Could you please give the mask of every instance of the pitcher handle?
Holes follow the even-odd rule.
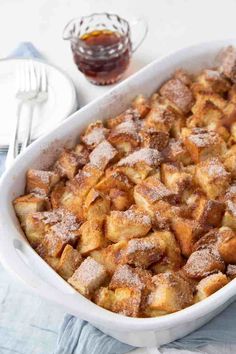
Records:
[[[76,19],[74,18],[68,22],[64,28],[62,35],[63,40],[68,40],[72,39],[72,33],[75,32],[76,28]]]
[[[148,25],[145,19],[141,17],[139,18],[137,18],[130,21],[131,36],[132,46],[132,52],[135,52],[140,46],[143,42],[147,35],[148,31]],[[133,34],[137,32],[137,27],[139,33],[135,35]],[[137,37],[135,40],[135,36]]]

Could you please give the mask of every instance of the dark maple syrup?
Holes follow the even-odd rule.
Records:
[[[79,41],[72,44],[72,49],[74,57],[74,60],[79,70],[84,73],[87,78],[93,83],[100,85],[110,84],[115,82],[120,79],[121,76],[128,66],[130,61],[131,53],[131,45],[129,37],[121,35],[121,33],[105,29],[107,30],[96,30],[82,35],[79,39]]]

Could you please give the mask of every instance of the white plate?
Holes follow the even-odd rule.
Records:
[[[33,119],[32,140],[38,139],[38,137],[52,129],[65,118],[76,110],[77,106],[75,89],[72,82],[63,72],[48,64],[44,63],[47,72],[48,80],[48,100],[39,105],[36,106]],[[18,61],[25,61],[28,59],[9,59],[0,61],[0,148],[8,145],[10,140],[12,129],[15,123],[17,100],[15,97],[16,88],[15,79],[16,68]],[[25,125],[21,121],[20,136],[23,136]],[[38,60],[32,59],[34,61]]]

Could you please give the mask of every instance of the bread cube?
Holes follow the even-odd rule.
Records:
[[[172,228],[180,245],[181,250],[182,254],[186,257],[189,257],[192,252],[192,249],[194,244],[204,232],[205,231],[203,227],[195,220],[186,219],[178,217],[172,220]]]
[[[155,288],[148,297],[147,302],[146,314],[152,317],[159,315],[163,315],[168,313],[172,313],[180,310],[186,307],[191,305],[193,302],[193,290],[191,285],[183,278],[172,272],[167,272],[156,275],[152,278]]]
[[[117,165],[118,171],[123,173],[128,176],[129,179],[135,184],[139,183],[143,180],[160,165],[161,160],[161,156],[158,150],[149,148],[142,148],[132,153],[126,157],[120,160]]]
[[[202,91],[201,91],[196,94],[196,101],[194,105],[191,110],[194,115],[201,117],[203,112],[204,107],[206,107],[206,103],[209,102],[221,110],[224,110],[227,104],[227,101],[220,95],[214,92]]]
[[[196,167],[195,180],[197,184],[201,187],[206,194],[208,198],[213,199],[217,198],[225,192],[229,185],[230,179],[230,175],[225,169],[223,165],[218,158],[210,158],[206,160],[199,163]]]
[[[231,176],[234,178],[236,178],[236,145],[233,145],[226,153],[224,156],[224,166],[227,171],[231,173]]]
[[[156,264],[152,265],[152,270],[155,274],[160,273],[161,273],[172,270],[175,271],[179,269],[182,265],[183,262],[179,245],[173,233],[168,231],[157,231],[155,233],[158,238],[160,242],[163,241],[165,246],[165,254],[163,258],[159,261]]]
[[[192,107],[194,103],[194,99],[191,91],[183,82],[178,79],[172,79],[168,81],[161,87],[160,92],[160,94],[165,97],[173,103],[184,113],[188,113]]]
[[[69,277],[68,282],[79,292],[86,297],[90,298],[96,289],[103,285],[107,279],[107,273],[103,265],[100,264],[90,257],[87,257],[80,265],[70,278]]]
[[[177,113],[170,106],[166,106],[161,104],[159,104],[154,107],[151,108],[151,109],[147,115],[144,122],[144,126],[146,129],[151,128],[156,130],[157,131],[167,133],[169,132],[172,126],[177,115]]]
[[[230,263],[227,267],[226,274],[229,278],[231,280],[235,278],[236,278],[236,265],[232,265]]]
[[[81,156],[76,154],[77,153],[73,151],[68,149],[65,149],[61,154],[56,162],[54,166],[54,170],[62,177],[67,177],[68,179],[72,179],[76,174],[79,168],[84,167],[82,166],[86,163],[86,159],[81,160]]]
[[[207,91],[208,92],[210,91],[215,92],[221,94],[227,92],[230,88],[230,84],[228,81],[219,71],[210,69],[205,69],[197,78],[197,82],[198,82],[202,85],[203,89]]]
[[[52,224],[49,223],[44,217],[45,212],[34,212],[36,213],[31,213],[27,215],[26,215],[24,227],[24,231],[28,240],[33,248],[36,248],[42,241],[46,233],[49,229]]]
[[[106,214],[108,214],[110,210],[110,199],[106,196],[98,192],[96,189],[92,188],[85,199],[83,208],[84,210],[84,215],[89,222],[91,220],[96,221],[94,220],[103,221],[104,219]]]
[[[219,229],[219,231],[218,250],[220,255],[226,264],[236,264],[236,234],[234,231],[227,227],[223,227]]]
[[[218,134],[212,130],[208,131],[204,129],[196,128],[191,131],[189,135],[184,138],[184,143],[191,156],[192,160],[196,163],[203,161],[210,157],[214,157],[221,156],[226,150],[226,146],[224,142]]]
[[[193,249],[192,250],[193,252],[204,249],[210,249],[214,251],[218,252],[218,250],[217,246],[219,234],[218,233],[218,229],[215,229],[211,230],[203,236],[193,245]]]
[[[117,150],[126,154],[130,153],[134,148],[138,147],[139,143],[139,136],[137,131],[137,127],[136,123],[132,120],[127,120],[112,128],[112,129],[108,137],[108,140]]]
[[[228,283],[228,280],[226,275],[220,272],[218,272],[218,273],[210,275],[200,281],[197,286],[197,292],[195,296],[195,300],[196,302],[201,301],[208,297],[223,287]]]
[[[164,156],[167,162],[168,161],[173,162],[177,162],[181,163],[185,166],[190,164],[192,162],[191,157],[188,151],[182,142],[183,141],[172,139],[170,139],[169,142],[168,146],[163,151]]]
[[[201,279],[213,273],[215,273],[219,271],[224,272],[225,268],[225,265],[223,261],[218,252],[216,252],[209,248],[205,248],[207,249],[203,249],[193,252],[188,259],[186,264],[184,265],[183,269],[186,273],[188,277],[195,279]]]
[[[80,234],[81,234],[79,242],[77,248],[82,255],[88,255],[88,253],[99,248],[106,246],[107,242],[103,233],[102,226],[103,225],[100,220],[95,219],[95,220],[92,219],[87,221],[80,227]]]
[[[152,281],[151,274],[149,271],[138,268],[134,268],[126,264],[124,265],[119,265],[113,275],[109,284],[109,289],[113,290],[119,288],[127,287],[127,288],[143,290],[146,288],[144,287],[150,287]]]
[[[125,249],[127,245],[127,241],[123,240],[111,245],[110,245],[105,248],[100,249],[90,252],[90,256],[94,258],[99,263],[104,265],[108,274],[113,274],[115,271],[118,265],[121,261],[124,250]]]
[[[109,133],[109,130],[103,126],[103,125],[102,121],[98,120],[98,121],[91,123],[87,128],[85,132],[81,137],[82,142],[86,145],[88,149],[92,150],[99,144],[106,139]]]
[[[234,201],[230,200],[226,201],[226,209],[223,217],[222,224],[222,225],[230,228],[235,231],[236,231],[236,204]]]
[[[228,78],[234,82],[236,81],[236,73],[235,69],[236,59],[236,48],[232,46],[229,46],[223,50],[221,54],[221,60],[220,71]]]
[[[114,158],[117,154],[117,150],[106,140],[105,140],[96,146],[94,150],[90,153],[89,158],[91,165],[103,171],[107,166]]]
[[[225,204],[219,201],[213,200],[209,200],[205,197],[200,195],[197,199],[195,203],[193,213],[192,215],[194,219],[205,225],[209,225],[215,227],[219,226],[221,223],[222,219],[225,209]]]
[[[159,131],[153,128],[145,128],[147,129],[142,129],[139,133],[141,140],[141,144],[143,147],[155,149],[161,151],[168,145],[169,139],[169,133],[164,131]]]
[[[60,181],[53,187],[51,192],[50,195],[50,201],[53,209],[57,209],[60,208],[61,202],[61,200],[66,190],[66,189],[64,181]]]
[[[112,129],[113,128],[121,123],[125,121],[131,120],[136,121],[138,121],[140,117],[140,115],[137,109],[129,108],[117,116],[115,117],[110,118],[107,120],[107,124],[108,128]]]
[[[53,186],[58,182],[60,178],[58,174],[54,172],[50,171],[37,170],[33,169],[29,169],[27,172],[26,181],[26,189],[27,193],[33,193],[41,195],[47,195],[50,191]]]
[[[123,191],[115,188],[113,188],[112,190],[111,188],[109,195],[111,202],[111,208],[112,210],[116,210],[123,211],[129,209],[129,208],[133,203],[134,202],[132,193]]]
[[[153,263],[159,261],[162,257],[165,251],[166,247],[164,241],[158,237],[158,233],[154,233],[142,238],[129,240],[127,245],[122,255],[122,263],[126,263],[132,265],[136,267],[147,268]]]
[[[154,175],[149,177],[139,184],[134,188],[134,198],[137,205],[143,208],[145,208],[149,206],[150,205],[154,205],[159,201],[171,201],[175,197],[175,193],[166,187],[160,180],[158,175]]]
[[[66,245],[63,251],[58,264],[57,269],[58,274],[64,278],[66,280],[70,278],[81,263],[82,261],[82,257],[78,251],[74,249],[71,245]]]
[[[100,191],[104,193],[109,193],[110,190],[114,188],[124,191],[128,191],[132,188],[133,184],[124,173],[115,170],[110,173],[107,173],[105,177],[100,180],[96,186],[96,190]]]
[[[139,313],[139,309],[141,301],[141,291],[137,289],[133,289],[126,287],[118,288],[113,291],[103,287],[97,291],[95,298],[95,302],[96,304],[114,312],[119,313],[123,315],[133,317],[137,317]]]
[[[130,209],[125,211],[111,211],[110,215],[106,219],[106,237],[113,242],[117,242],[122,240],[145,236],[151,228],[151,220],[149,216],[145,212],[141,210],[132,210]]]
[[[48,209],[48,199],[45,197],[40,196],[32,194],[28,194],[23,196],[18,197],[13,201],[13,205],[17,216],[22,225],[24,223],[27,215],[34,212],[46,210]]]
[[[181,69],[177,69],[174,73],[173,78],[176,79],[180,80],[184,85],[189,86],[191,85],[192,81],[191,75],[186,71],[184,69],[180,68]]]
[[[131,105],[133,109],[136,109],[139,113],[141,118],[145,118],[145,117],[149,111],[150,110],[150,106],[149,101],[147,98],[140,94],[141,95],[136,96],[134,100],[132,101]]]
[[[164,183],[166,187],[175,193],[178,194],[182,192],[191,185],[192,176],[189,174],[183,171],[176,165],[168,163],[164,163],[162,164],[161,165],[161,179],[163,183]]]

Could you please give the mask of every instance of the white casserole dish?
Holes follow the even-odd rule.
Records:
[[[20,228],[11,203],[14,198],[24,192],[26,170],[31,167],[47,168],[57,155],[60,147],[73,145],[82,129],[92,121],[99,119],[105,119],[119,113],[128,106],[130,102],[137,94],[142,93],[149,95],[155,91],[171,74],[177,68],[182,67],[191,71],[195,71],[214,65],[216,56],[222,48],[230,44],[236,44],[236,39],[210,42],[183,49],[166,57],[156,60],[134,75],[117,86],[108,93],[84,107],[74,114],[53,131],[35,142],[21,155],[17,159],[12,167],[2,177],[0,187],[1,198],[0,209],[0,259],[7,269],[15,274],[39,295],[48,299],[62,306],[70,313],[88,321],[104,332],[128,344],[140,347],[146,347],[159,346],[186,335],[204,324],[228,306],[236,298],[236,279],[205,300],[179,312],[157,318],[134,319],[110,312],[96,305],[85,298],[78,293],[52,270],[35,252],[27,242]]]

